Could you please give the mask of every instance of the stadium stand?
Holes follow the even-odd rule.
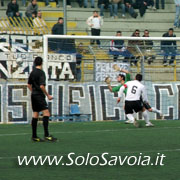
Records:
[[[174,19],[175,15],[175,6],[173,1],[167,0],[165,7],[165,10],[161,9],[155,10],[157,11],[151,10],[147,10],[147,12],[142,19],[139,15],[136,20],[132,18],[127,14],[125,19],[121,18],[120,8],[118,12],[119,19],[113,19],[109,17],[109,13],[107,10],[105,13],[105,20],[102,29],[101,35],[113,35],[117,30],[121,30],[125,36],[130,36],[136,27],[142,31],[147,28],[151,32],[151,36],[162,36],[163,33],[167,31],[168,28],[173,26]],[[79,8],[78,2],[72,1],[72,8],[67,8],[68,26],[68,34],[75,33],[73,34],[83,35],[87,34],[87,29],[86,20],[92,13],[94,9],[90,8]],[[55,8],[54,2],[50,2],[51,8],[45,7],[45,2],[38,2],[39,8],[43,12],[43,17],[46,21],[50,28],[51,26],[56,23],[58,17],[64,16],[63,15],[62,1],[59,8]],[[0,7],[0,13],[1,17],[5,17],[5,13],[7,6],[8,1],[4,1],[5,5],[2,7]],[[20,11],[24,13],[27,7],[22,6],[20,1],[19,3],[20,7]],[[180,31],[176,30],[176,36],[180,35]],[[96,3],[96,9],[99,10],[97,7],[97,0]]]

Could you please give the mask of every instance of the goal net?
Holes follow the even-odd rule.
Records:
[[[116,64],[121,68],[129,71],[132,80],[138,72],[143,74],[143,82],[146,87],[150,105],[158,109],[164,114],[164,118],[169,120],[180,119],[179,103],[180,103],[179,91],[180,87],[179,82],[179,42],[180,38],[171,38],[155,37],[151,38],[147,37],[99,36],[70,36],[50,35],[31,37],[15,36],[13,42],[7,40],[12,39],[13,37],[5,37],[3,42],[0,42],[1,55],[0,62],[0,74],[1,78],[0,85],[0,123],[28,123],[31,119],[32,113],[30,99],[30,93],[27,89],[26,85],[28,76],[32,69],[35,56],[42,56],[44,60],[43,68],[46,73],[47,81],[47,89],[54,99],[48,102],[51,114],[55,116],[64,117],[70,115],[70,104],[77,104],[81,114],[91,114],[91,121],[114,120],[125,120],[124,107],[124,102],[117,104],[117,93],[110,92],[107,85],[104,81],[106,77],[111,77],[111,86],[114,87],[120,85],[116,78],[120,72],[113,69],[113,65]],[[151,119],[160,119],[159,114],[149,113]],[[171,45],[166,45],[167,41]],[[141,115],[137,118],[141,119]]]
[[[179,75],[178,71],[179,67],[179,38],[149,37],[126,37],[120,36],[108,37],[102,36],[98,37],[92,36],[57,36],[47,35],[44,39],[44,58],[52,65],[56,60],[58,54],[60,60],[60,56],[65,57],[65,54],[71,55],[75,52],[74,57],[69,58],[63,59],[70,67],[74,67],[71,63],[77,64],[75,63],[80,59],[76,59],[80,53],[81,56],[80,61],[82,62],[80,66],[81,72],[81,83],[75,84],[73,91],[69,90],[68,98],[64,98],[68,101],[66,108],[66,102],[63,106],[64,110],[69,107],[69,103],[77,103],[80,107],[82,112],[88,113],[88,112],[92,113],[92,120],[121,120],[125,119],[123,107],[123,103],[118,104],[116,103],[117,95],[116,93],[111,93],[104,82],[104,80],[107,76],[111,78],[112,82],[112,86],[116,86],[119,84],[116,79],[117,75],[121,72],[115,72],[112,67],[115,63],[120,67],[131,72],[132,79],[134,79],[136,73],[142,73],[144,78],[144,83],[146,86],[150,105],[161,111],[164,115],[164,119],[179,119],[179,84],[178,86]],[[76,82],[76,71],[72,69],[71,74],[69,71],[69,81]],[[160,118],[159,114],[149,113],[151,119],[158,119]],[[71,89],[72,87],[67,88],[61,80],[60,82],[63,86],[64,91]],[[65,62],[59,61],[59,67],[63,69]],[[60,76],[53,76],[53,78],[61,79]]]

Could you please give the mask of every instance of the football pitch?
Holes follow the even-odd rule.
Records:
[[[141,122],[142,128],[136,128],[132,125],[127,125],[122,122],[92,122],[70,123],[51,123],[49,128],[52,135],[58,138],[59,141],[54,143],[46,142],[36,143],[31,141],[31,128],[29,124],[23,124],[0,125],[0,180],[83,180],[161,180],[176,180],[180,179],[180,120],[168,120],[164,121],[152,121],[156,127],[146,128],[143,121]],[[38,164],[20,165],[18,163],[18,156],[36,157],[40,156],[44,157],[48,155],[51,157],[55,156],[59,157],[63,155],[65,157],[64,162],[70,163],[68,156],[69,153],[74,153],[72,157],[81,156],[87,157],[88,152],[90,157],[95,156],[94,161],[104,153],[106,153],[106,157],[110,162],[102,166],[98,164],[97,165],[85,164],[80,165],[83,159],[82,157],[79,158],[79,165],[73,164],[69,166],[57,165],[50,165],[46,163],[43,165]],[[153,163],[159,154],[159,157],[162,153],[165,157],[163,160],[163,164],[152,165],[145,165],[145,157],[150,156]],[[133,156],[129,161],[130,165],[125,162],[124,165],[116,164],[112,156],[120,156],[123,158]],[[42,124],[38,124],[38,135],[43,138],[43,129]],[[140,164],[132,165],[135,160],[135,155],[139,160]],[[105,164],[105,160],[100,159],[101,164]]]

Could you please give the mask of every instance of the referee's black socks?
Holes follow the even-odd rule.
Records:
[[[48,129],[49,117],[47,116],[43,116],[43,120],[44,132],[45,137],[48,137],[49,135]]]
[[[32,118],[32,123],[31,121],[32,129],[32,137],[35,138],[37,137],[37,125],[38,119],[36,118]]]

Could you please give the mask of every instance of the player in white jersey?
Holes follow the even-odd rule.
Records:
[[[120,88],[119,95],[119,100],[118,98],[119,102],[123,95],[123,91],[127,88],[127,93],[125,99],[125,111],[126,115],[129,120],[129,123],[134,123],[136,127],[137,123],[133,115],[134,112],[137,112],[135,113],[142,111],[142,114],[146,122],[146,126],[153,126],[153,124],[149,121],[149,117],[147,112],[144,107],[143,109],[143,105],[142,101],[145,102],[148,102],[145,87],[142,83],[141,85],[142,77],[142,76],[141,74],[137,74],[134,81],[129,81]],[[140,99],[142,98],[142,100]]]

